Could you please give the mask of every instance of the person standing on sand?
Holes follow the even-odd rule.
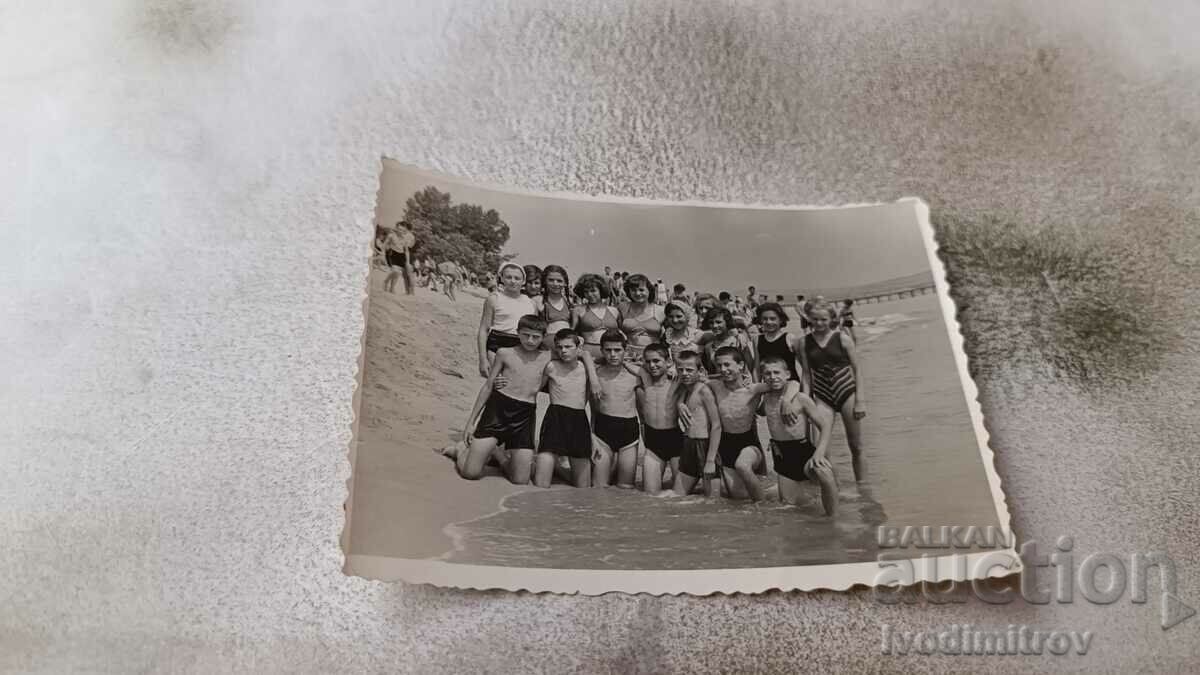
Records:
[[[829,406],[842,417],[856,481],[863,481],[866,473],[860,421],[866,416],[866,409],[861,368],[856,357],[854,342],[848,334],[832,329],[832,312],[827,306],[819,305],[811,309],[812,332],[805,337],[804,349],[800,351],[802,362],[802,376],[809,380],[813,397]]]
[[[656,304],[661,306],[665,305],[668,300],[668,292],[667,287],[661,278],[657,280],[655,288],[656,296]]]
[[[411,224],[402,220],[397,223],[395,228],[389,231],[384,239],[383,246],[385,258],[391,270],[384,282],[384,290],[391,293],[395,293],[395,285],[397,280],[403,276],[406,295],[414,295],[413,285],[411,251],[416,244],[416,239],[411,230]]]
[[[442,279],[443,292],[453,301],[456,301],[455,290],[455,286],[461,286],[463,277],[459,267],[456,263],[450,261],[446,261],[438,264],[437,268],[438,272]]]
[[[526,279],[522,266],[509,262],[501,265],[497,275],[499,284],[497,290],[489,295],[484,304],[477,336],[479,363],[479,372],[482,377],[488,377],[495,354],[499,349],[516,347],[521,343],[517,331],[518,323],[521,317],[537,314],[533,301],[521,292]]]

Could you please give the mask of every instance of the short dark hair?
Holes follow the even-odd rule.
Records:
[[[700,362],[700,354],[695,351],[685,349],[676,354],[675,359],[677,361],[688,360],[692,360],[698,363]]]
[[[702,323],[701,328],[705,330],[710,330],[713,320],[718,317],[722,317],[727,328],[732,330],[734,326],[732,312],[727,308],[718,304],[707,312]]]
[[[628,276],[625,281],[623,287],[626,295],[632,297],[632,289],[644,285],[648,290],[648,303],[655,304],[657,295],[655,284],[651,283],[649,279],[644,275],[639,273]]]
[[[646,346],[643,351],[643,355],[648,354],[652,352],[657,353],[665,359],[670,360],[670,351],[666,344],[658,343],[653,343]]]
[[[527,330],[536,331],[543,334],[546,332],[547,322],[538,315],[523,315],[518,322],[518,331],[523,330]]]
[[[751,291],[756,290],[756,286],[752,285],[750,285],[749,287],[748,285],[748,290]]]
[[[743,355],[739,349],[731,346],[725,346],[716,350],[713,358],[714,362],[718,358],[725,356],[731,356],[738,364],[744,364],[745,360]]]
[[[721,302],[725,302],[729,301],[732,296],[728,291],[721,291],[718,296]]]
[[[770,311],[775,312],[779,318],[781,327],[786,327],[788,324],[788,317],[780,304],[772,302],[767,302],[757,306],[756,313],[755,323],[761,323],[762,316],[765,312]]]
[[[759,365],[761,370],[762,366],[773,365],[777,365],[787,370],[788,366],[787,362],[783,357],[773,354],[762,358]]]
[[[682,293],[686,291],[685,285],[681,283],[676,283],[673,287],[673,291],[678,294],[678,293]]]
[[[607,343],[617,342],[621,344],[623,347],[627,345],[627,338],[620,330],[614,329],[607,329],[602,335],[600,339],[601,348]]]
[[[523,270],[526,278],[526,283],[534,279],[538,279],[540,283],[542,275],[542,270],[537,265],[528,264],[523,266]]]
[[[781,303],[785,300],[785,296],[780,294],[776,294],[776,302]]]
[[[554,343],[569,339],[578,344],[578,334],[570,328],[563,328],[556,332],[554,338]]]
[[[546,286],[546,280],[549,275],[553,273],[559,273],[562,277],[564,281],[564,294],[570,288],[570,284],[568,275],[565,269],[559,265],[551,264],[543,268],[541,275],[543,290]]]
[[[845,299],[843,302],[844,305],[848,307],[854,304],[854,300],[852,299]]]
[[[592,273],[588,273],[581,276],[576,283],[573,290],[574,294],[580,298],[585,297],[587,290],[594,286],[599,290],[602,299],[609,299],[611,296],[611,290],[608,283],[600,276]]]

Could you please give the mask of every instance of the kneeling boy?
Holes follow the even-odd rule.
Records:
[[[456,465],[461,476],[474,481],[481,477],[488,459],[501,442],[512,453],[507,467],[509,480],[516,484],[528,484],[534,453],[534,431],[536,412],[536,396],[541,387],[544,370],[551,357],[550,353],[540,349],[546,325],[545,320],[533,315],[520,317],[517,330],[520,341],[517,347],[498,349],[487,379],[482,386],[464,428],[462,441],[469,445],[466,452],[458,453]],[[501,374],[506,380],[504,386],[492,392],[494,381]],[[471,429],[478,415],[479,419],[472,437]]]
[[[778,478],[780,501],[794,505],[798,503],[803,480],[812,480],[820,486],[822,503],[827,515],[835,514],[838,501],[838,486],[831,465],[826,456],[831,430],[832,414],[829,409],[818,406],[811,398],[801,392],[799,383],[789,379],[790,371],[786,362],[778,356],[768,356],[761,363],[762,382],[769,388],[763,398],[769,432],[774,444],[774,463]],[[815,448],[807,434],[809,418],[819,429],[818,443]]]

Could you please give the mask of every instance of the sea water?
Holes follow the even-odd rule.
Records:
[[[860,363],[866,387],[867,417],[862,423],[869,477],[856,485],[841,420],[836,421],[829,452],[839,481],[840,505],[835,517],[825,517],[815,485],[805,484],[806,503],[796,507],[781,504],[772,486],[766,502],[757,503],[699,496],[652,495],[621,488],[532,490],[508,496],[493,514],[447,526],[446,533],[454,540],[454,549],[442,557],[450,562],[525,567],[610,569],[678,569],[735,568],[874,561],[878,553],[877,526],[999,525],[937,297],[930,295],[860,308],[858,330]],[[774,486],[773,473],[764,482]]]

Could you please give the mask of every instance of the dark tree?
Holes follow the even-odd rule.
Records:
[[[411,223],[417,240],[413,254],[420,258],[428,256],[438,262],[452,261],[480,276],[492,275],[501,263],[516,256],[500,253],[509,238],[509,229],[497,211],[472,204],[452,204],[451,195],[429,186],[410,197],[406,203],[405,219]]]

